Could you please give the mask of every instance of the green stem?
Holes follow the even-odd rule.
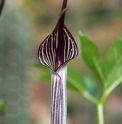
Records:
[[[98,103],[97,105],[98,117],[98,124],[104,124],[104,120],[103,111],[103,104],[102,103]]]
[[[93,103],[97,105],[98,104],[98,100],[92,96],[88,93],[86,92],[82,92],[84,93],[81,93],[84,97]]]

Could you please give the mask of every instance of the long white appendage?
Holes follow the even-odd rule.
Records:
[[[51,87],[52,85],[51,92],[51,124],[66,124],[67,110],[67,98],[66,85],[67,71],[67,67],[65,66],[61,68],[55,73],[52,72],[52,82]]]

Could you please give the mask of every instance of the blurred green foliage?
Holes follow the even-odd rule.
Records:
[[[5,113],[6,105],[5,101],[1,99],[0,100],[0,115]]]

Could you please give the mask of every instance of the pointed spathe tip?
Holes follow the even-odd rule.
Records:
[[[84,35],[81,31],[80,29],[78,32],[79,36],[84,36]]]

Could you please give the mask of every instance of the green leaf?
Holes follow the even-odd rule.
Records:
[[[112,77],[110,81],[110,82],[114,82],[113,83],[117,81],[115,80],[118,80],[122,78],[122,63],[119,67],[118,65],[118,69],[117,67],[116,69],[113,76]]]
[[[122,63],[119,67],[118,65],[118,69],[117,67],[116,70],[114,70],[113,76],[110,78],[105,91],[105,96],[108,96],[121,82],[122,84]]]
[[[86,91],[87,89],[86,85],[82,76],[79,72],[72,67],[70,66],[68,66],[68,75],[67,79],[69,83],[70,86],[70,83],[73,87],[72,88],[74,87],[76,91],[77,88],[77,91],[82,92]]]
[[[80,32],[79,31],[79,35],[81,44],[81,51],[82,57],[85,62],[87,65],[91,70],[92,71],[96,74],[96,76],[102,80],[103,83],[104,79],[104,76],[102,70],[102,65],[100,53],[98,47],[90,40],[86,37]]]
[[[50,83],[51,81],[51,76],[50,69],[45,66],[42,65],[38,63],[36,63],[32,65],[33,67],[41,70],[44,71],[45,74],[39,76],[38,79],[41,83]]]
[[[118,80],[122,78],[122,64],[117,67],[116,68],[115,70],[114,68],[114,72],[112,77],[110,78],[107,86],[109,87],[110,85],[114,83]]]
[[[105,94],[104,92],[105,97],[107,97],[122,81],[122,37],[120,37],[110,48],[107,53],[105,57],[104,63],[103,67],[106,78],[106,85]]]
[[[6,105],[5,101],[1,99],[0,102],[0,115],[5,113]]]
[[[122,37],[120,37],[112,46],[112,48],[111,46],[107,53],[104,60],[104,67],[103,65],[104,71],[106,78],[110,78],[108,79],[112,78],[114,73],[122,61]]]
[[[96,97],[97,94],[98,96],[98,88],[99,86],[97,82],[93,80],[90,76],[86,76],[85,75],[84,80],[86,84],[88,93],[91,95]]]
[[[47,73],[46,74],[39,76],[38,80],[42,83],[50,83],[51,81],[51,74]]]
[[[38,63],[36,63],[32,65],[32,67],[40,69],[47,73],[50,73],[50,69],[45,66],[42,65]]]
[[[67,89],[80,93],[82,92],[78,91],[80,90],[76,88],[76,86],[75,88],[73,84],[68,81],[67,82]]]

